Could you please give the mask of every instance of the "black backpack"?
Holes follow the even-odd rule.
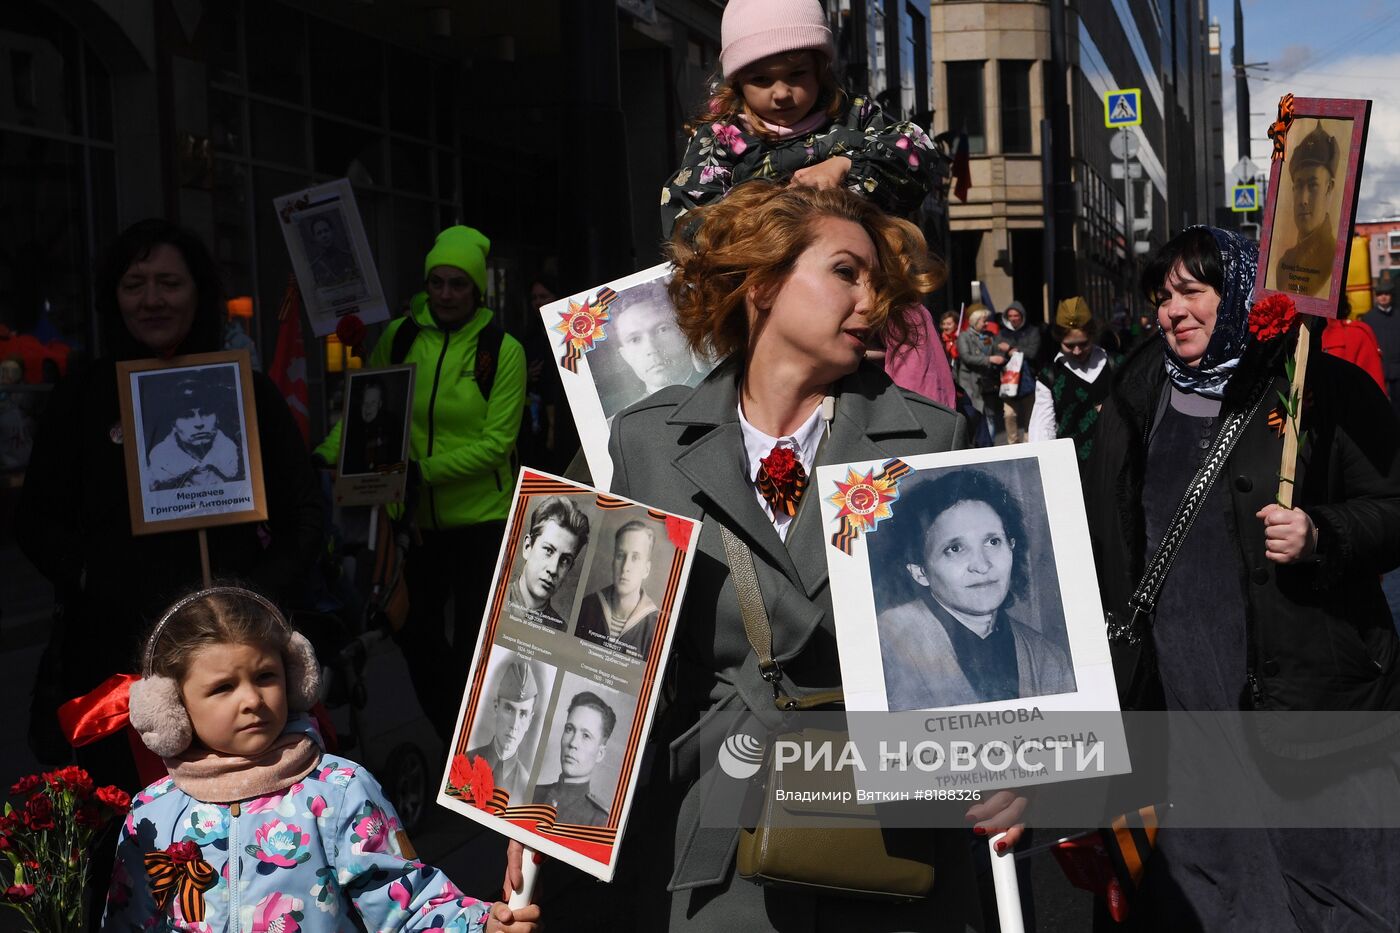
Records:
[[[483,396],[488,402],[494,383],[500,351],[505,331],[493,319],[478,334],[478,343],[474,368],[474,377]],[[422,328],[412,316],[406,316],[402,324],[395,333],[391,347],[390,362],[394,365],[401,365],[405,360],[408,352]]]

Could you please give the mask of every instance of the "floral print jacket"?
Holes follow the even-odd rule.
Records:
[[[229,805],[202,803],[175,787],[171,777],[155,783],[136,796],[122,831],[103,929],[109,931],[194,931],[198,933],[294,933],[298,931],[481,931],[490,905],[463,895],[441,872],[416,860],[393,810],[373,777],[358,764],[333,756],[324,756],[310,775],[278,794]]]
[[[744,130],[741,123],[718,122],[701,126],[691,139],[679,170],[664,186],[661,195],[662,235],[669,240],[677,220],[688,211],[722,197],[733,186],[752,179],[788,180],[797,170],[843,155],[853,162],[845,182],[848,188],[873,200],[886,212],[909,217],[933,188],[942,184],[948,172],[948,160],[914,122],[892,123],[877,104],[863,97],[850,98],[843,112],[822,128],[807,134],[769,142]]]

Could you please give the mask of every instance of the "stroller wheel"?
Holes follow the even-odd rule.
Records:
[[[427,759],[416,746],[405,743],[396,747],[387,758],[389,765],[383,787],[398,813],[401,824],[405,831],[413,832],[427,810],[430,794],[430,778]]]

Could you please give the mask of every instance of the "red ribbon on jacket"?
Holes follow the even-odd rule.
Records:
[[[129,724],[129,692],[131,685],[140,679],[137,675],[120,673],[111,676],[87,694],[67,701],[58,708],[57,714],[61,728],[72,746],[81,747],[113,734]]]

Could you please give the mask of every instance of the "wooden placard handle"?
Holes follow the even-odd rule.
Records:
[[[1297,462],[1300,443],[1297,424],[1301,421],[1305,381],[1314,319],[1312,315],[1299,315],[1302,319],[1292,361],[1292,373],[1288,395],[1289,403],[1284,413],[1284,443],[1279,473],[1279,488],[1276,500],[1282,507],[1292,509]]]
[[[197,532],[202,578],[202,587],[207,589],[212,586],[212,576],[206,528],[199,528]]]

